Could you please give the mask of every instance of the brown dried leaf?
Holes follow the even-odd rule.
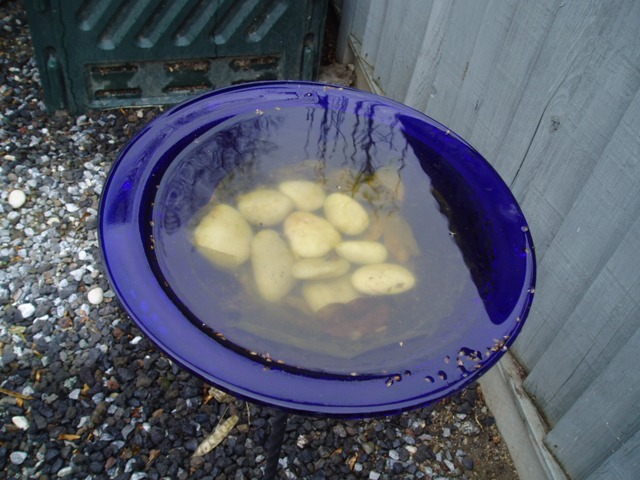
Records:
[[[349,458],[348,458],[346,463],[351,471],[354,469],[356,462],[357,464],[358,454],[356,453]]]
[[[77,440],[81,438],[81,436],[76,434],[61,434],[58,436],[58,440],[67,441],[73,441]]]
[[[232,396],[214,387],[209,387],[204,399],[205,405],[213,399],[214,399],[219,403],[230,403],[235,401],[235,397]]]
[[[151,451],[150,449],[149,457],[147,461],[145,466],[145,470],[148,470],[155,460],[159,457],[160,453],[161,453],[159,449],[152,449]]]
[[[340,447],[339,447],[331,453],[330,457],[341,454],[343,451],[344,450]]]
[[[34,398],[31,396],[24,395],[18,392],[10,390],[0,387],[0,393],[23,400],[31,400]]]
[[[383,237],[385,245],[393,257],[400,262],[403,263],[413,256],[420,256],[421,252],[410,225],[398,212],[393,212],[382,219],[382,224],[384,233]]]

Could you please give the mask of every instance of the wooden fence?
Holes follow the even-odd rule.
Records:
[[[511,187],[531,226],[538,262],[538,280],[535,303],[524,330],[512,351],[527,373],[524,386],[549,423],[545,443],[572,479],[640,479],[640,369],[636,367],[635,356],[640,350],[640,2],[633,0],[455,0],[342,0],[339,54],[350,45],[363,62],[374,88],[388,96],[423,111],[466,139],[487,158]]]

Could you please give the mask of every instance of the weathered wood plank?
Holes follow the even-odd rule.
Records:
[[[588,180],[578,196],[559,230],[549,251],[539,264],[537,292],[529,320],[514,346],[514,352],[529,370],[533,369],[560,331],[594,280],[615,252],[632,224],[640,215],[640,128],[640,92],[638,92],[630,105]]]
[[[517,2],[516,8],[510,22],[486,85],[483,99],[478,106],[479,112],[473,129],[467,140],[487,158],[508,183],[512,177],[511,169],[521,161],[523,157],[511,157],[507,163],[500,160],[499,153],[505,142],[516,140],[509,133],[523,96],[529,86],[536,63],[545,46],[546,35],[553,24],[560,0],[547,0],[538,2]],[[528,143],[531,138],[521,131],[516,139],[520,142]]]
[[[402,101],[409,85],[420,49],[424,35],[426,23],[425,19],[429,16],[433,2],[429,0],[406,0],[402,2],[388,2],[374,70],[374,78],[388,97]]]
[[[362,58],[368,63],[373,66],[377,63],[377,57],[381,36],[381,32],[383,28],[385,19],[385,14],[388,0],[379,0],[369,2],[369,6],[367,12],[367,19],[362,41]]]
[[[527,214],[532,227],[537,256],[541,260],[566,215],[603,152],[627,107],[640,87],[640,51],[637,47],[640,42],[640,3],[625,1],[571,3],[560,9],[547,38],[547,44],[541,53],[532,74],[533,81],[527,87],[512,123],[509,135],[495,160],[495,166],[509,178],[514,178],[512,189]],[[514,159],[523,159],[521,169]],[[532,138],[531,142],[522,142],[519,138]],[[571,48],[559,48],[565,44]]]
[[[640,245],[640,216],[626,234],[622,242],[585,294],[576,308],[567,320],[528,376],[525,382],[526,389],[532,394],[552,424],[557,423],[573,403],[591,385],[593,378],[600,374],[632,335],[640,328],[640,274],[640,256],[637,252]]]
[[[640,369],[634,368],[634,360],[640,348],[640,329],[628,341],[606,368],[593,380],[591,385],[584,394],[577,399],[572,407],[549,433],[545,442],[561,462],[572,478],[585,478],[605,461],[611,452],[617,450],[636,434],[640,426]]]
[[[521,97],[530,77],[530,73],[542,47],[546,33],[552,23],[559,0],[548,0],[540,2],[499,2],[488,4],[483,22],[488,26],[480,30],[476,41],[478,61],[488,62],[478,69],[479,79],[483,75],[481,87],[483,97],[466,106],[471,110],[478,110],[478,114],[453,116],[448,126],[464,135],[467,140],[490,160],[494,159],[503,141],[507,138],[507,133]],[[443,58],[457,55],[458,40],[451,27],[450,16],[457,3],[453,2],[440,7],[440,15],[430,18],[427,33],[406,101],[438,119],[437,115],[431,111],[431,104],[437,105],[438,91],[448,89],[453,78],[439,80],[440,84],[435,83]],[[455,104],[447,105],[445,101],[438,109],[443,112],[447,109],[455,112]],[[477,74],[470,69],[478,66],[470,63],[466,73],[470,77]],[[473,128],[466,127],[467,122],[473,123]]]
[[[448,126],[464,138],[470,138],[480,113],[480,108],[486,99],[488,85],[495,80],[496,67],[500,54],[504,50],[507,33],[517,6],[517,2],[500,0],[490,0],[486,6],[484,16],[478,19],[479,29],[473,50],[470,57],[464,80],[457,94],[457,98],[452,111]]]
[[[608,457],[586,480],[637,480],[640,469],[640,431],[638,431],[630,438],[617,450]]]
[[[479,31],[485,23],[479,20],[485,16],[488,0],[469,2],[452,2],[447,22],[446,33],[442,43],[438,65],[433,78],[431,92],[427,102],[426,110],[429,115],[451,128],[456,129],[451,123],[458,97],[469,72],[471,58],[478,44],[477,39]]]
[[[345,0],[341,3],[340,16],[340,25],[338,37],[336,43],[336,55],[339,62],[346,63],[351,60],[349,59],[348,44],[349,36],[354,35],[358,39],[357,34],[354,30],[354,24],[356,9],[356,7],[358,0]],[[360,33],[359,41],[361,41],[361,35]]]
[[[403,103],[426,113],[429,97],[433,92],[433,84],[441,56],[441,49],[448,25],[447,21],[453,4],[448,2],[435,1],[428,18],[423,40],[412,76]]]
[[[353,20],[351,30],[351,34],[355,36],[356,39],[362,43],[364,38],[371,2],[371,0],[349,0],[355,2],[354,9]]]

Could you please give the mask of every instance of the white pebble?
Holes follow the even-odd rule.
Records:
[[[10,459],[13,465],[20,465],[25,461],[27,457],[27,453],[22,451],[15,451],[10,454]]]
[[[79,210],[80,208],[79,206],[72,203],[67,203],[65,206],[66,210],[71,213],[73,213]]]
[[[20,190],[14,190],[9,193],[8,197],[8,201],[11,206],[15,209],[17,209],[24,205],[26,201],[26,196],[24,192]]]
[[[12,421],[15,426],[22,430],[27,430],[29,427],[29,422],[27,418],[23,416],[14,416],[13,418],[12,416]]]
[[[375,471],[371,471],[369,474],[369,479],[372,480],[378,480],[380,477],[380,473],[379,473]]]
[[[98,287],[96,287],[92,289],[87,293],[87,298],[89,302],[90,303],[94,305],[98,305],[103,302],[104,294],[102,288]]]
[[[35,312],[35,308],[33,304],[29,303],[25,303],[27,304],[22,304],[18,306],[18,310],[19,310],[21,314],[23,319],[31,317]]]

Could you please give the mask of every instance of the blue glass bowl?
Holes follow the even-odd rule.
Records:
[[[248,400],[302,413],[357,417],[396,413],[435,402],[471,383],[495,364],[520,332],[534,297],[535,263],[532,240],[525,218],[506,184],[480,154],[456,134],[418,111],[372,93],[309,82],[262,82],[220,89],[178,105],[149,123],[123,150],[106,180],[100,208],[99,235],[107,275],[120,302],[137,325],[169,357],[203,380]],[[360,338],[322,333],[310,340],[302,325],[291,326],[259,302],[242,315],[237,308],[242,301],[242,287],[230,273],[220,273],[193,248],[188,232],[199,212],[233,172],[250,171],[254,185],[271,181],[277,173],[308,169],[325,180],[328,171],[344,169],[366,176],[390,164],[401,175],[410,200],[404,209],[422,254],[409,261],[418,279],[411,295],[393,299],[389,317],[383,334]],[[334,323],[341,331],[370,320],[372,313],[354,310]],[[464,272],[461,278],[450,273],[454,269]]]

